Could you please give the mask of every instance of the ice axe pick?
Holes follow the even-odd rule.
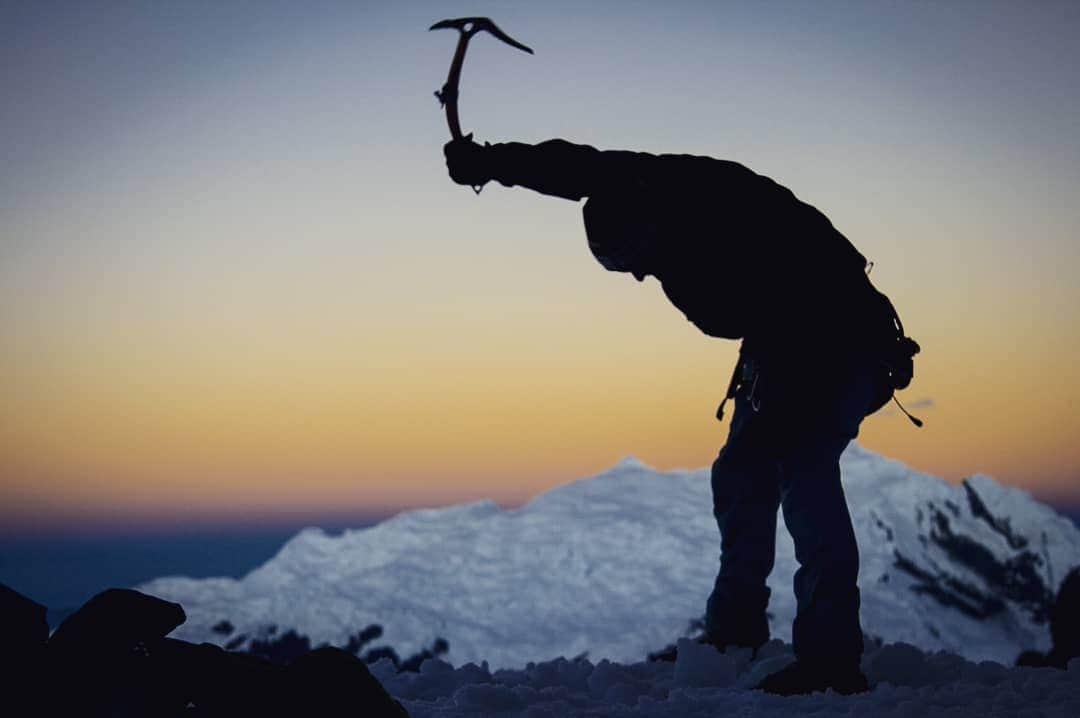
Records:
[[[463,139],[458,114],[458,94],[460,75],[466,50],[470,39],[479,32],[486,31],[498,39],[520,50],[533,54],[533,49],[515,40],[502,31],[493,21],[485,17],[466,17],[454,19],[446,19],[432,25],[429,30],[453,28],[460,32],[459,40],[453,58],[446,82],[441,89],[434,93],[446,111],[447,121],[453,140]]]

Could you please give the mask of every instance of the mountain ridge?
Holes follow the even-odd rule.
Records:
[[[381,624],[385,640],[403,653],[416,652],[441,637],[450,643],[445,659],[456,665],[486,660],[494,667],[519,667],[531,662],[581,654],[632,663],[683,634],[701,614],[717,568],[719,537],[711,515],[708,469],[659,472],[628,456],[607,471],[552,488],[517,508],[504,510],[490,500],[404,512],[371,527],[330,536],[318,529],[302,530],[271,559],[239,580],[160,578],[139,589],[183,604],[190,618],[175,634],[186,640],[226,643],[211,627],[227,619],[247,642],[265,635],[271,626],[341,646],[364,625]],[[1047,647],[1046,610],[1059,581],[1080,561],[1080,529],[1025,493],[978,474],[955,486],[853,444],[840,462],[862,556],[860,579],[864,631],[885,642],[905,641],[926,650],[948,650],[973,660],[1012,661],[1021,649]],[[790,579],[795,567],[792,544],[780,521],[770,609],[773,636],[789,640],[794,609]]]

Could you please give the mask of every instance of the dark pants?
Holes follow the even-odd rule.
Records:
[[[752,398],[746,390],[738,394],[728,440],[711,469],[714,512],[722,538],[721,568],[707,605],[706,630],[713,642],[757,647],[770,638],[766,614],[769,593],[765,582],[774,565],[777,510],[782,507],[787,528],[793,538],[799,567],[793,580],[798,612],[792,629],[795,654],[800,661],[828,661],[830,665],[857,665],[864,646],[859,619],[858,550],[840,479],[839,458],[874,400],[874,379],[871,370],[856,369],[829,383],[829,389],[809,397],[796,391],[785,392],[776,382],[768,392],[766,371]]]

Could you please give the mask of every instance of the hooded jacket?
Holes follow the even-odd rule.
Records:
[[[868,281],[865,258],[822,212],[795,197],[790,190],[736,162],[701,156],[601,150],[556,139],[537,144],[509,143],[487,146],[491,177],[507,186],[521,186],[574,201],[587,197],[593,214],[622,213],[608,222],[590,222],[591,226],[649,225],[651,236],[640,260],[641,273],[656,276],[669,300],[707,336],[745,339],[744,350],[776,368],[797,370],[808,365],[823,366],[859,360],[893,332],[891,304]],[[617,253],[621,236],[589,236],[589,243]]]

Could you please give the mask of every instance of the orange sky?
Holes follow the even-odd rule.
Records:
[[[657,284],[604,272],[588,254],[576,204],[491,186],[479,197],[447,181],[440,153],[446,129],[430,92],[442,82],[454,38],[424,33],[442,6],[373,5],[299,19],[285,10],[178,11],[174,19],[119,5],[91,21],[58,9],[25,12],[21,35],[3,79],[9,105],[0,211],[0,521],[8,524],[361,511],[490,497],[514,503],[554,484],[601,470],[628,453],[660,468],[709,464],[727,431],[712,418],[738,347],[700,334],[667,304]],[[918,431],[888,408],[866,421],[862,444],[951,481],[979,471],[1051,499],[1080,502],[1080,383],[1072,366],[1080,352],[1079,211],[1080,159],[1070,118],[1080,109],[1064,67],[1077,67],[1076,15],[1008,7],[864,9],[840,23],[829,3],[811,11],[794,4],[780,24],[753,3],[723,17],[708,3],[675,3],[658,34],[651,5],[599,5],[567,29],[554,9],[490,6],[501,24],[538,50],[534,58],[477,39],[466,66],[463,122],[488,138],[536,141],[558,135],[603,146],[710,154],[744,162],[817,206],[875,263],[872,278],[892,299],[923,350],[905,400],[927,425]],[[1044,37],[1037,48],[995,30],[1005,18]]]

